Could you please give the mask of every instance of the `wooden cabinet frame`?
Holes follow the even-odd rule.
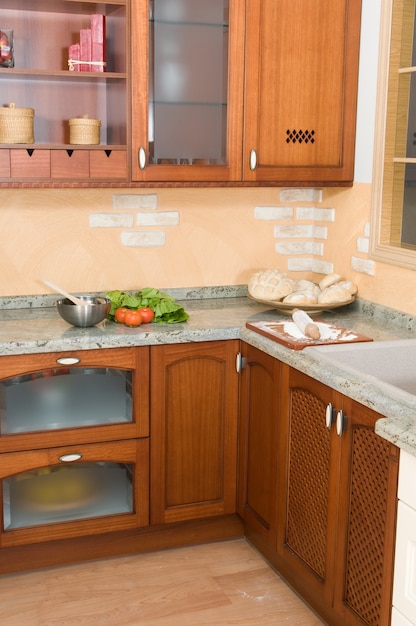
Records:
[[[149,524],[149,439],[133,439],[122,441],[59,447],[51,449],[0,454],[0,479],[23,472],[54,465],[64,465],[60,460],[61,455],[80,454],[83,462],[109,462],[130,464],[134,467],[133,486],[133,500],[134,508],[131,513],[127,513],[56,523],[51,523],[9,530],[4,530],[2,521],[0,525],[0,549],[10,547],[86,535],[92,535],[144,527]],[[0,503],[4,500],[0,480]]]

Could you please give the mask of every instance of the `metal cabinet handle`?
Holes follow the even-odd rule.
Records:
[[[338,436],[341,437],[346,428],[347,422],[347,416],[345,415],[344,414],[342,410],[337,411],[336,423],[336,427]]]
[[[257,165],[257,154],[255,149],[253,149],[250,151],[249,160],[249,166],[251,171],[253,171],[256,169]]]
[[[335,419],[335,410],[332,405],[331,403],[328,403],[325,414],[326,427],[330,430],[333,423],[334,423]]]
[[[140,147],[139,149],[138,158],[139,168],[142,170],[144,170],[146,166],[146,153],[144,147]]]
[[[73,454],[69,454],[63,455],[58,459],[62,462],[73,462],[81,459],[82,458],[82,454],[76,453],[71,453]]]
[[[236,356],[236,372],[239,373],[243,370],[246,365],[246,358],[242,356],[241,352],[238,352]]]
[[[61,365],[74,365],[80,363],[81,359],[76,357],[61,357],[56,360],[57,363]]]

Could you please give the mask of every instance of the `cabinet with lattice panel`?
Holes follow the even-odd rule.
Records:
[[[390,625],[398,463],[398,449],[378,436],[373,429],[380,415],[288,366],[282,366],[282,389],[287,390],[282,395],[280,446],[280,467],[278,497],[278,533],[277,556],[279,570],[330,625],[357,626],[386,626]]]

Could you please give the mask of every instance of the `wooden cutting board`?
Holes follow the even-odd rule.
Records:
[[[270,321],[246,322],[246,327],[279,343],[294,350],[301,350],[307,346],[333,344],[364,342],[373,341],[373,339],[364,335],[359,334],[344,328],[331,324],[319,319],[313,319],[320,329],[321,337],[318,341],[305,336],[291,319],[272,322]]]

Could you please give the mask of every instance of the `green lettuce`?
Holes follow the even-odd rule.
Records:
[[[111,307],[108,317],[113,320],[116,308],[123,307],[134,309],[145,307],[151,308],[155,315],[154,322],[159,323],[176,323],[188,321],[189,316],[185,311],[182,306],[178,305],[171,296],[154,288],[143,288],[135,294],[128,293],[118,290],[110,291],[105,294],[111,301]]]

